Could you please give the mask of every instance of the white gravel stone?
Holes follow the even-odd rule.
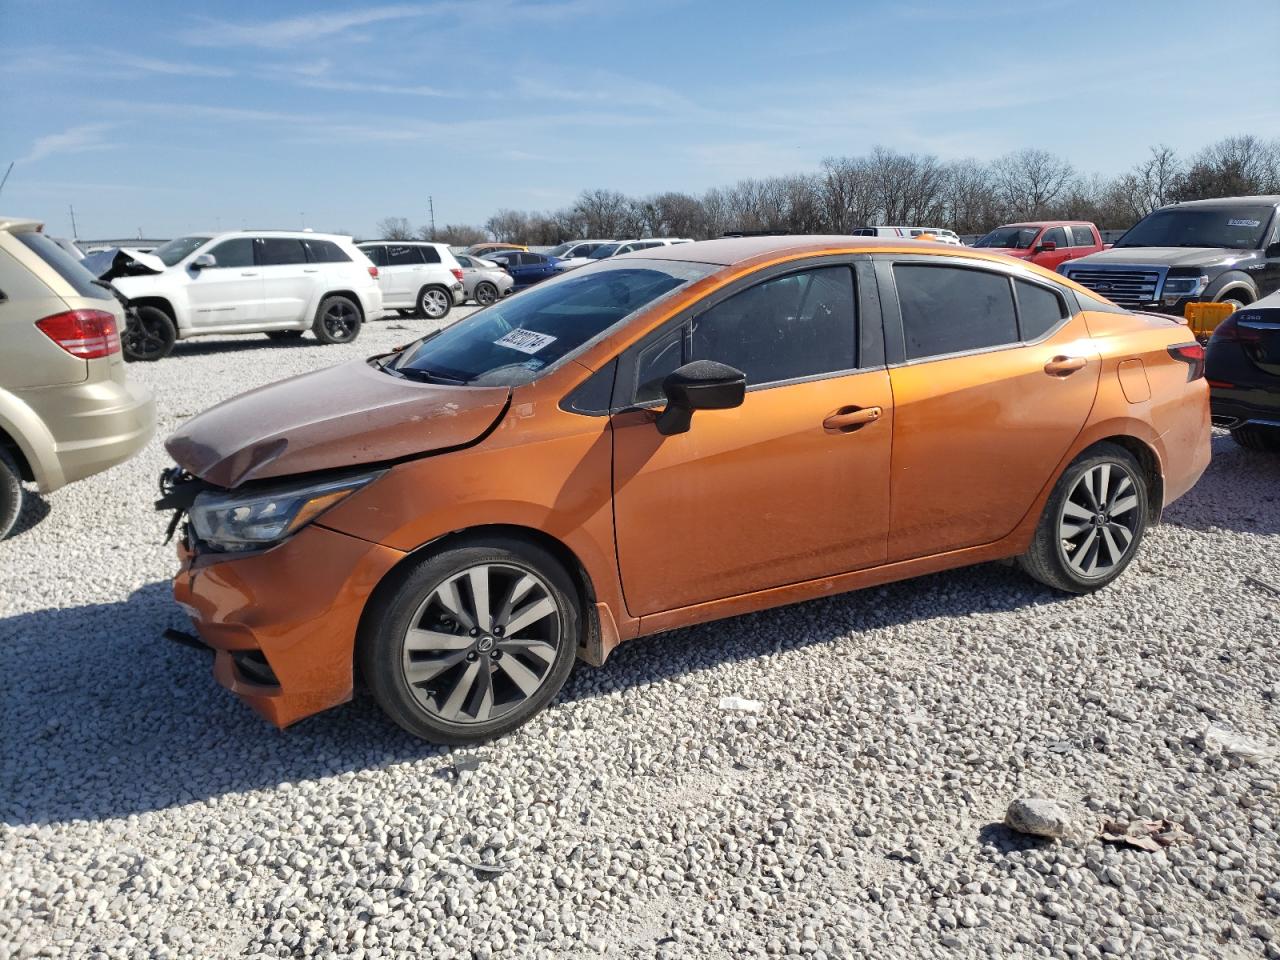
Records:
[[[603,669],[576,668],[560,698],[518,733],[478,749],[451,751],[413,741],[381,717],[367,696],[278,733],[215,684],[203,654],[161,640],[164,628],[186,626],[169,593],[175,560],[151,505],[165,457],[158,438],[136,460],[51,495],[0,548],[0,771],[0,956],[149,957],[744,957],[1095,957],[1280,956],[1280,807],[1276,764],[1251,764],[1200,741],[1207,720],[1264,744],[1280,744],[1280,605],[1243,578],[1280,571],[1280,461],[1237,449],[1220,434],[1208,474],[1145,539],[1138,563],[1114,585],[1091,597],[1058,596],[998,564],[957,571],[669,633],[620,647]],[[368,325],[355,346],[269,345],[262,336],[180,344],[173,358],[129,370],[156,391],[163,437],[188,416],[240,390],[411,340],[427,323],[395,319]],[[1155,854],[1101,844],[1047,845],[999,826],[1010,798],[1041,796],[1117,822],[1167,816],[1197,839]],[[747,690],[769,705],[762,713],[727,717],[718,704]]]

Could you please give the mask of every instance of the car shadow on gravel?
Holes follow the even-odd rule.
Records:
[[[1164,511],[1164,523],[1200,531],[1223,530],[1257,535],[1280,534],[1280,456],[1241,448],[1224,432],[1215,432],[1212,442],[1212,461],[1195,487]]]
[[[51,510],[49,503],[43,496],[28,488],[24,494],[22,509],[7,539],[14,539],[33,529],[49,515]]]
[[[453,776],[449,749],[418,742],[384,718],[368,695],[359,692],[353,701],[278,732],[212,680],[210,654],[162,639],[165,628],[187,628],[166,583],[157,581],[119,602],[47,609],[0,620],[0,670],[6,679],[6,696],[0,706],[0,760],[12,789],[0,790],[0,822],[16,825],[115,818],[282,785],[367,771],[402,762],[424,761],[421,776]],[[976,614],[1056,602],[1062,599],[1006,567],[993,563],[683,629],[622,645],[599,670],[577,665],[551,712],[561,705],[660,682],[729,662],[753,660],[788,649],[830,643],[851,633],[893,626],[928,618]]]
[[[270,340],[262,334],[248,334],[238,337],[229,337],[222,339],[210,339],[200,338],[175,344],[172,357],[185,357],[204,356],[270,349],[279,350],[299,350],[325,346],[308,333],[304,333],[303,337],[283,340]]]

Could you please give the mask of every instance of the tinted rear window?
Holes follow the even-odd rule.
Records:
[[[1070,228],[1075,246],[1090,246],[1094,244],[1093,232],[1088,226],[1074,226]]]
[[[15,238],[32,251],[71,286],[79,296],[95,299],[110,300],[113,296],[109,289],[96,283],[94,276],[69,254],[43,233],[25,231],[14,233]]]
[[[909,360],[956,353],[1013,343],[1019,339],[1009,278],[977,269],[911,264],[896,264],[894,270],[904,330],[906,355]]]
[[[331,263],[350,262],[350,258],[335,242],[319,239],[309,239],[304,242],[310,252],[312,261]]]
[[[1020,280],[1015,280],[1021,338],[1027,342],[1037,339],[1058,325],[1067,315],[1064,299],[1055,292],[1035,284]]]

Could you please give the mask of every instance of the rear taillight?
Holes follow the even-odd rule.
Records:
[[[1232,315],[1222,322],[1215,330],[1212,339],[1226,342],[1257,343],[1261,338],[1261,332],[1256,329],[1239,327],[1238,313]]]
[[[463,281],[464,277],[463,272],[461,268],[451,268],[451,272],[455,278],[459,282]]]
[[[36,326],[48,337],[73,356],[87,360],[105,357],[120,352],[121,344],[115,318],[111,313],[98,310],[71,310],[46,317],[36,322]]]
[[[378,268],[372,265],[368,267],[368,271],[371,278],[377,279],[379,275]]]
[[[1205,356],[1204,347],[1197,342],[1168,346],[1168,352],[1174,359],[1187,364],[1189,369],[1187,379],[1190,382],[1203,377],[1205,370]]]

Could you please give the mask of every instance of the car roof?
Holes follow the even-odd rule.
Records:
[[[448,244],[442,242],[419,240],[400,240],[378,239],[358,241],[357,246],[363,246],[377,244],[418,245],[424,245],[436,247],[448,247]]]
[[[0,230],[4,230],[12,232],[28,232],[34,230],[40,230],[43,226],[42,222],[30,219],[0,216]]]
[[[799,255],[836,249],[853,252],[870,252],[920,248],[937,250],[955,256],[957,248],[952,245],[911,239],[836,235],[776,235],[766,236],[723,238],[680,244],[671,244],[623,255],[646,259],[681,260],[728,266],[759,257]]]
[[[1194,207],[1204,207],[1208,208],[1253,205],[1280,205],[1280,195],[1258,195],[1254,196],[1244,196],[1213,198],[1189,201],[1166,205],[1163,209]]]
[[[1058,226],[1090,226],[1093,224],[1089,221],[1077,220],[1040,220],[1038,221],[1026,221],[1010,223],[1001,225],[1003,227],[1035,227]]]

